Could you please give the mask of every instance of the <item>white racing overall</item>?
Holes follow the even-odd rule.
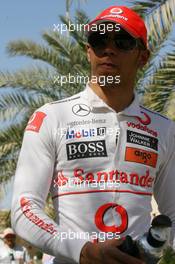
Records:
[[[173,243],[175,227],[175,126],[173,122],[166,118],[139,105],[138,98],[136,94],[132,104],[121,112],[117,113],[100,99],[87,84],[86,90],[66,99],[44,105],[33,114],[27,125],[19,158],[15,177],[12,207],[12,225],[17,234],[48,254],[55,256],[55,263],[78,263],[82,247],[88,241],[100,241],[114,237],[130,235],[135,239],[149,229],[150,222],[151,197],[154,193],[160,212],[169,216],[173,223],[171,243]],[[56,213],[56,222],[48,217],[43,210],[49,190],[51,193]]]

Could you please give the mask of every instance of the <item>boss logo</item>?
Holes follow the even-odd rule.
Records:
[[[71,143],[66,145],[67,156],[68,160],[71,160],[84,158],[103,157],[107,156],[106,146],[105,144],[105,140],[100,140],[98,141],[88,141]]]

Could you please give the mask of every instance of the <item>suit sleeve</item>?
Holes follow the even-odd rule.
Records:
[[[52,181],[54,170],[56,150],[55,143],[56,127],[52,126],[57,122],[54,115],[44,106],[44,107],[35,112],[30,119],[25,131],[21,151],[19,157],[15,176],[12,201],[11,216],[12,227],[18,235],[24,239],[48,254],[56,257],[59,259],[66,258],[67,262],[65,263],[78,263],[81,249],[86,241],[78,240],[77,241],[68,239],[60,241],[60,233],[66,230],[59,230],[59,225],[45,214],[44,209],[45,204]]]
[[[158,205],[159,212],[168,216],[169,216],[172,222],[171,243],[174,249],[175,249],[175,126],[173,122],[172,122],[169,130],[166,137],[166,142],[167,142],[165,154],[164,159],[164,164],[162,165],[160,170],[156,178],[156,180],[154,188],[154,195]]]

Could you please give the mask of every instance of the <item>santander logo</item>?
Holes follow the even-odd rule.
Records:
[[[44,218],[43,220],[38,213],[37,215],[34,210],[33,210],[35,206],[33,206],[31,200],[25,197],[21,197],[20,202],[20,206],[23,213],[29,221],[30,221],[36,225],[40,228],[51,234],[57,234],[57,231],[55,227],[52,222],[46,222]]]

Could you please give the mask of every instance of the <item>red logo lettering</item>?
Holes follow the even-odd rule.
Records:
[[[68,180],[68,178],[64,176],[62,170],[60,171],[58,171],[58,173],[55,179],[54,180],[54,187],[58,186],[62,186],[66,184],[67,184]]]
[[[57,232],[53,224],[54,223],[48,223],[44,221],[46,220],[41,219],[39,215],[38,217],[32,210],[32,202],[27,198],[23,197],[20,199],[20,203],[21,209],[26,218],[31,222],[36,225],[40,228],[51,234],[56,234]]]
[[[46,114],[42,112],[35,112],[30,118],[28,122],[27,126],[25,130],[37,132],[39,132],[41,126],[45,117],[46,117]]]
[[[98,209],[95,215],[95,223],[98,229],[103,232],[108,232],[117,233],[121,234],[121,233],[125,232],[128,226],[128,215],[126,210],[121,206],[115,203],[111,203],[113,202],[102,205],[99,209]],[[121,222],[120,226],[113,225],[109,226],[107,226],[104,222],[104,216],[107,212],[110,209],[115,209],[115,212],[120,216],[121,220]]]
[[[143,112],[143,114],[146,119],[143,119],[139,117],[136,117],[139,121],[140,122],[144,125],[149,125],[151,122],[151,118],[147,115],[149,114],[145,114],[147,113],[141,111],[142,114]]]
[[[131,162],[141,163],[155,168],[157,163],[158,155],[157,153],[140,149],[136,148],[126,147],[125,156],[125,160]]]

